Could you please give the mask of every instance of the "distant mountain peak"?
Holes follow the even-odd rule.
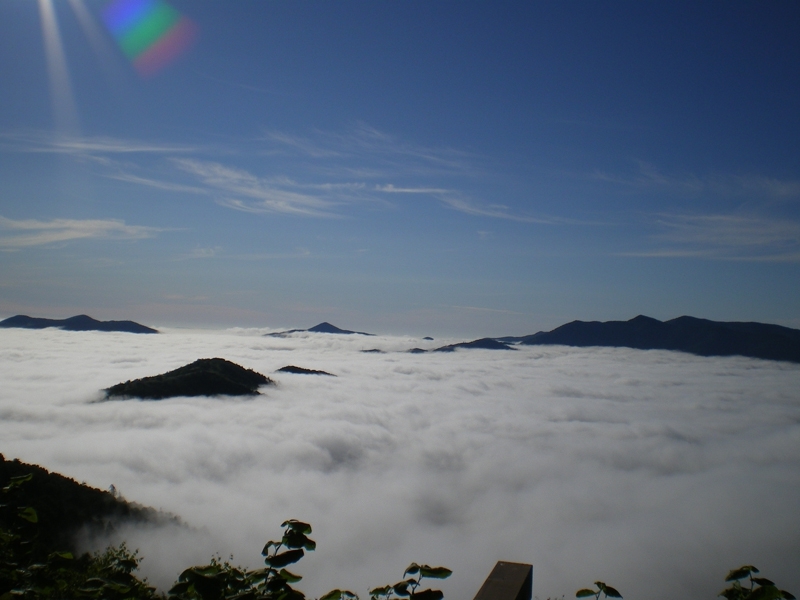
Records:
[[[134,333],[158,333],[157,330],[132,321],[99,321],[85,314],[81,314],[65,319],[52,319],[32,317],[25,315],[19,315],[0,321],[0,327],[9,328],[42,329],[53,327],[68,331],[110,331]]]
[[[347,330],[339,328],[328,322],[323,322],[308,329],[295,329],[276,333],[266,334],[267,336],[282,337],[289,334],[310,332],[315,333],[335,334],[344,335],[358,335],[373,336],[374,334],[363,332]]]

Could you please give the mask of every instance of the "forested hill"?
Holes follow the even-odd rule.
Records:
[[[38,532],[36,542],[43,553],[59,550],[77,551],[74,545],[75,534],[84,527],[101,531],[107,531],[122,522],[154,522],[177,517],[170,517],[153,509],[128,502],[111,492],[94,488],[59,474],[50,472],[40,466],[15,460],[7,460],[0,453],[0,489],[8,486],[12,478],[33,475],[24,485],[15,486],[0,498],[1,503],[12,509],[19,506],[33,506],[38,514]],[[0,530],[12,529],[17,518],[16,510],[0,510]]]

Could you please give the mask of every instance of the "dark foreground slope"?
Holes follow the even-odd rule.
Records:
[[[8,461],[0,453],[0,488],[5,488],[13,477],[31,476],[30,480],[1,496],[2,500],[15,506],[34,506],[38,517],[36,542],[44,553],[60,550],[76,551],[74,542],[75,534],[82,530],[93,532],[106,532],[124,522],[155,523],[174,518],[152,509],[129,503],[110,492],[93,488],[56,473],[51,473],[37,465],[23,463],[18,460]],[[15,511],[0,510],[0,530],[12,530],[17,519]]]
[[[201,359],[167,373],[117,384],[105,390],[107,398],[122,397],[132,397],[155,400],[179,396],[258,395],[258,386],[273,383],[271,379],[261,374],[221,358]]]
[[[738,355],[762,359],[800,362],[800,330],[769,324],[750,322],[720,322],[684,316],[664,322],[641,315],[627,321],[591,322],[575,321],[561,326],[549,332],[541,332],[513,340],[525,345],[543,345],[554,344],[583,347],[592,346],[622,347],[681,351],[703,356],[727,356]],[[506,341],[510,338],[500,338]]]
[[[132,321],[98,321],[86,315],[79,315],[66,319],[51,319],[30,317],[26,315],[16,315],[0,322],[0,327],[9,328],[43,329],[53,327],[69,331],[110,331],[134,333],[158,333],[157,330]]]

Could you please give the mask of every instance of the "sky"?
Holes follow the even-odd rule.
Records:
[[[708,600],[716,597],[729,570],[748,563],[795,596],[800,590],[800,513],[800,370],[796,364],[735,357],[698,357],[683,353],[615,348],[521,347],[515,351],[459,350],[452,353],[410,354],[404,350],[450,341],[406,337],[294,334],[286,338],[264,337],[265,329],[193,330],[176,327],[158,335],[7,329],[0,338],[0,449],[7,460],[18,458],[105,490],[113,485],[125,498],[181,516],[184,526],[121,528],[111,539],[83,535],[84,548],[96,548],[123,540],[141,551],[143,574],[164,590],[188,565],[207,564],[213,553],[256,569],[264,543],[280,534],[280,523],[291,517],[311,523],[318,547],[291,570],[305,576],[297,587],[314,598],[333,588],[351,589],[365,599],[370,588],[397,582],[410,562],[447,566],[454,574],[441,584],[446,598],[473,598],[497,560],[533,564],[535,597],[568,598],[599,579],[617,588],[625,598]],[[122,381],[162,373],[200,358],[219,356],[274,378],[258,397],[176,398],[162,401],[104,400],[101,390]],[[275,373],[288,364],[327,371],[336,377]]]
[[[155,326],[219,327],[308,327],[325,320],[342,327],[386,334],[476,336],[526,335],[574,320],[625,320],[642,313],[664,320],[687,314],[708,319],[761,321],[800,327],[800,21],[797,2],[540,2],[200,0],[127,0],[129,21],[122,19],[124,3],[98,0],[2,0],[0,12],[0,315],[131,319]],[[124,28],[146,22],[150,10],[172,16],[174,28],[136,48]]]

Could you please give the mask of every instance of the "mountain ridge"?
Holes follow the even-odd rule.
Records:
[[[295,329],[279,332],[265,334],[265,336],[278,337],[283,337],[290,334],[297,333],[304,333],[308,332],[315,333],[321,333],[343,335],[355,335],[374,336],[374,334],[363,332],[347,330],[337,327],[328,322],[322,322],[308,329]]]
[[[502,342],[523,345],[563,345],[579,347],[599,346],[604,347],[626,347],[645,350],[651,349],[681,351],[701,356],[738,356],[800,363],[800,330],[777,325],[754,322],[726,322],[683,316],[663,322],[644,315],[639,315],[627,321],[572,321],[547,332],[542,331],[527,336],[494,338]]]
[[[43,329],[53,327],[68,331],[110,331],[142,334],[151,333],[159,333],[157,330],[129,320],[117,321],[99,321],[85,314],[81,314],[65,319],[55,319],[32,317],[25,315],[16,315],[0,322],[0,327],[9,328]]]

